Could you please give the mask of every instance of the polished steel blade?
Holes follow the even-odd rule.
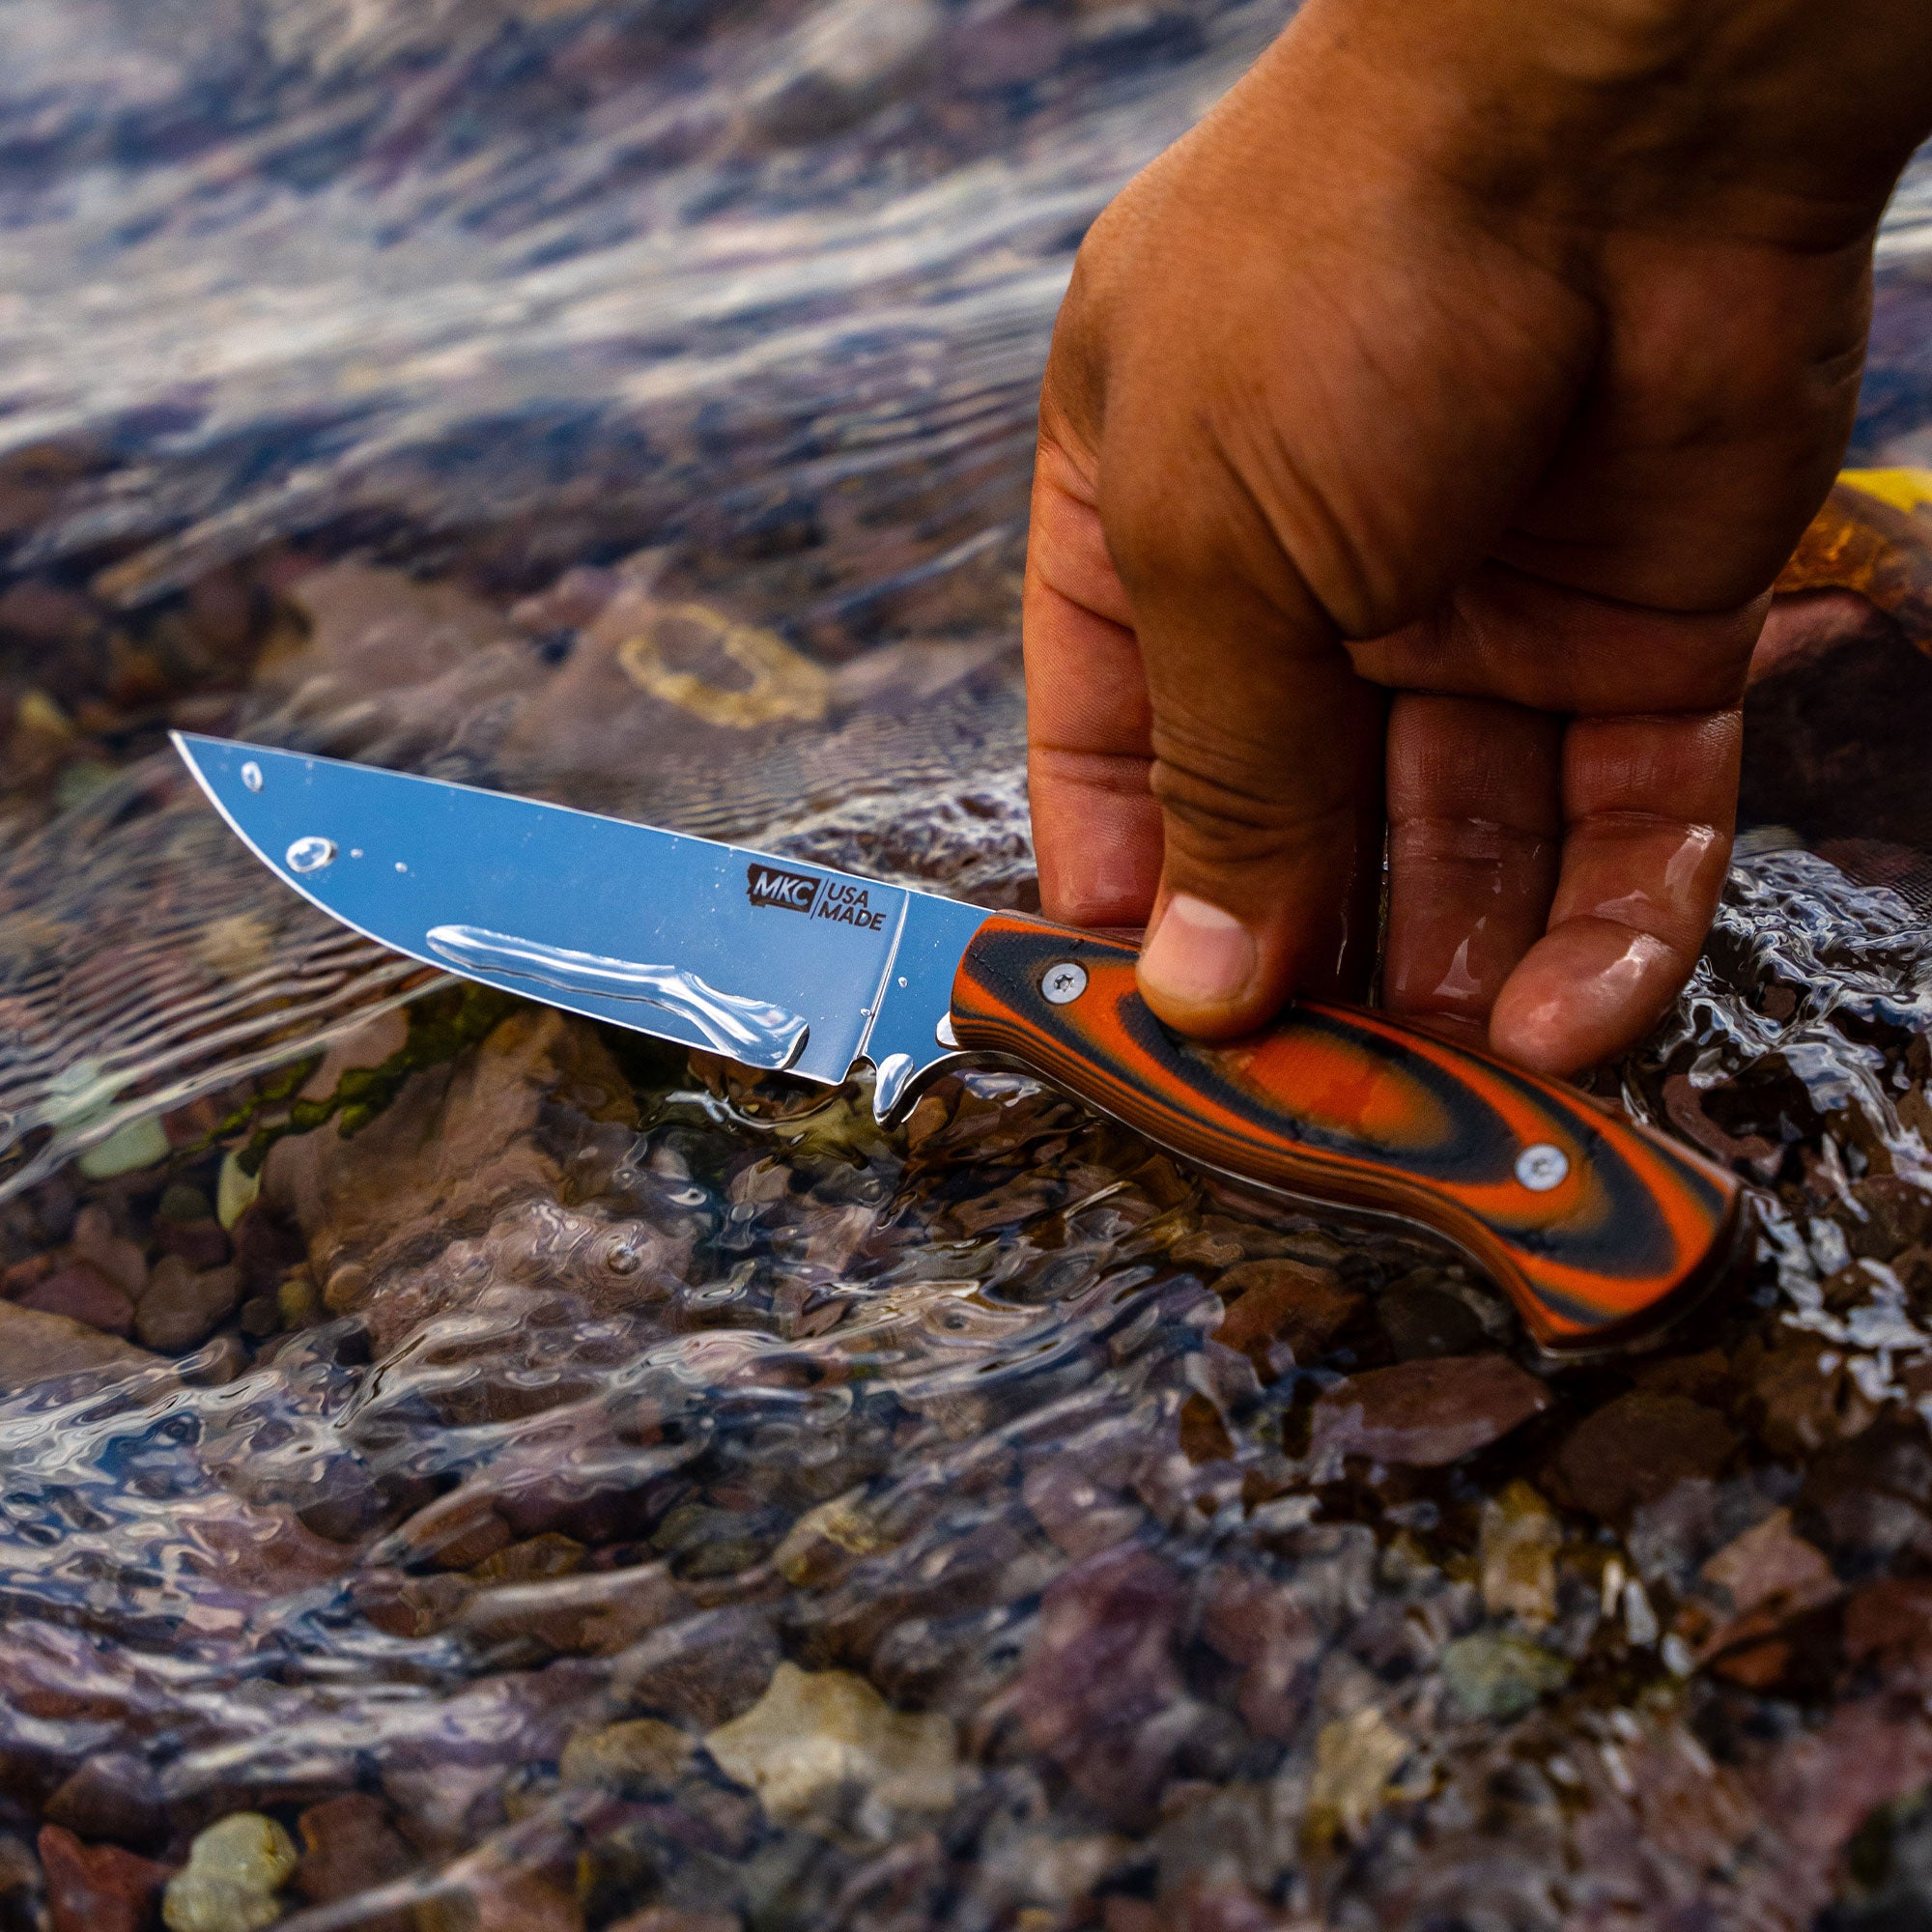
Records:
[[[212,802],[256,855],[289,886],[341,922],[394,950],[486,984],[761,1067],[836,1084],[863,1058],[877,1069],[875,1103],[882,1115],[904,1102],[921,1075],[950,1056],[950,991],[958,960],[985,915],[970,905],[817,867],[474,787],[180,732],[173,743]]]

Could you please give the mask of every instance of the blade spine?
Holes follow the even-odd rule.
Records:
[[[494,986],[495,981],[453,969],[447,962],[432,957],[370,930],[315,896],[293,878],[245,832],[214,792],[196,760],[185,747],[189,735],[174,730],[168,735],[197,784],[239,840],[282,886],[293,891],[339,925],[349,928],[380,948],[417,961],[450,980]],[[514,997],[597,1020],[700,1052],[718,1050],[696,1045],[662,1031],[597,1014],[512,987],[498,987]],[[795,1066],[785,1069],[790,1076],[823,1086],[838,1087],[850,1073],[850,1064],[838,1080],[809,1072]],[[422,775],[388,773],[385,768],[362,766],[349,760],[319,758],[320,762],[355,771],[378,771],[386,776],[418,778]],[[202,742],[234,746],[246,751],[267,750],[277,751],[281,748],[248,746],[242,742],[202,737]],[[492,793],[484,788],[450,784],[450,788],[479,793],[484,796],[515,799],[517,794]],[[676,838],[685,835],[664,834],[661,828],[639,826],[630,821],[604,819],[608,823],[632,825],[632,829],[655,832]],[[724,850],[740,850],[718,841],[696,840]],[[282,752],[282,755],[306,759],[310,754]],[[747,1065],[726,1053],[719,1052],[717,1057]],[[581,816],[599,819],[604,815],[578,811]],[[424,779],[429,783],[440,785],[450,781]],[[574,808],[558,807],[551,809],[571,811]],[[545,800],[525,803],[549,804]]]

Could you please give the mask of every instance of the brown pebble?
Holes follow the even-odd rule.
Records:
[[[1229,1304],[1215,1336],[1222,1345],[1247,1354],[1264,1376],[1271,1378],[1296,1363],[1305,1365],[1314,1360],[1358,1307],[1361,1299],[1327,1270],[1283,1257],[1243,1262],[1224,1271],[1215,1284],[1217,1293]]]
[[[112,1844],[90,1846],[60,1826],[48,1825],[40,1832],[38,1847],[46,1883],[50,1932],[148,1932],[157,1893],[171,1875],[170,1869]]]
[[[283,1324],[281,1307],[277,1297],[272,1295],[256,1295],[242,1304],[240,1316],[241,1326],[245,1334],[260,1339],[281,1332]]]
[[[1759,1438],[1773,1455],[1795,1459],[1810,1456],[1828,1444],[1861,1434],[1878,1417],[1878,1407],[1862,1393],[1845,1366],[1841,1353],[1815,1335],[1797,1335],[1769,1350],[1756,1335],[1748,1339],[1739,1353],[1738,1370],[1748,1391],[1743,1413]]]
[[[145,1367],[160,1365],[161,1358],[89,1325],[53,1314],[0,1302],[0,1393],[14,1394],[47,1380],[81,1374],[103,1379],[128,1375]]]
[[[558,1774],[566,1786],[622,1789],[634,1784],[658,1785],[672,1783],[691,1759],[696,1742],[683,1730],[656,1719],[643,1718],[579,1731],[568,1741],[559,1759]]]
[[[70,1243],[75,1255],[90,1264],[130,1299],[137,1301],[146,1286],[148,1269],[144,1252],[138,1245],[116,1235],[110,1217],[100,1206],[91,1205],[78,1212]]]
[[[345,1263],[330,1273],[324,1290],[323,1300],[329,1312],[339,1316],[353,1313],[361,1306],[369,1292],[370,1278],[367,1268],[356,1263]]]
[[[1179,1437],[1180,1449],[1190,1463],[1197,1464],[1215,1461],[1232,1460],[1236,1454],[1236,1447],[1220,1412],[1207,1397],[1194,1392],[1182,1404],[1179,1420]]]
[[[1356,1455],[1383,1463],[1428,1466],[1444,1465],[1496,1441],[1548,1406],[1550,1398],[1544,1384],[1502,1354],[1422,1358],[1357,1375],[1323,1394],[1314,1407],[1310,1451],[1319,1464]]]
[[[1469,1354],[1482,1350],[1486,1333],[1476,1313],[1456,1294],[1426,1279],[1411,1276],[1394,1284],[1376,1300],[1376,1321],[1400,1360]]]
[[[1878,1665],[1890,1674],[1904,1666],[1932,1661],[1932,1577],[1884,1577],[1859,1590],[1846,1605],[1843,1629],[1844,1655],[1856,1666]]]
[[[242,1290],[241,1270],[232,1264],[197,1273],[182,1256],[170,1253],[158,1261],[135,1315],[135,1332],[145,1346],[176,1354],[200,1346],[234,1309]]]
[[[653,1710],[697,1729],[712,1730],[751,1708],[763,1693],[779,1662],[779,1647],[767,1620],[750,1608],[730,1607],[693,1615],[655,1631],[615,1659],[611,1678],[613,1694],[634,1709]]]
[[[21,1307],[78,1321],[109,1334],[126,1337],[134,1326],[135,1308],[127,1295],[88,1263],[75,1262],[40,1281],[17,1298]]]
[[[89,1841],[108,1840],[136,1850],[153,1851],[166,1844],[168,1824],[158,1778],[145,1760],[129,1753],[103,1751],[87,1756],[45,1804],[44,1820]]]
[[[230,1259],[230,1245],[227,1235],[213,1217],[187,1221],[156,1220],[155,1231],[156,1241],[165,1254],[178,1256],[196,1270],[219,1267]]]
[[[391,1822],[386,1806],[367,1793],[352,1792],[310,1807],[299,1814],[298,1827],[304,1851],[293,1882],[303,1897],[316,1904],[328,1904],[387,1884],[414,1870],[417,1858]],[[399,1917],[398,1924],[409,1924],[407,1915]]]
[[[1659,1499],[1684,1478],[1715,1476],[1737,1449],[1738,1439],[1720,1414],[1684,1397],[1635,1390],[1617,1399],[1583,1421],[1565,1441],[1556,1459],[1557,1485],[1566,1500],[1609,1523],[1623,1523],[1634,1509]]]

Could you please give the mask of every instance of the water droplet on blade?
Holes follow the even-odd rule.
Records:
[[[298,874],[308,874],[325,868],[334,861],[337,851],[334,841],[322,837],[310,836],[296,839],[288,848],[284,858],[289,869]]]

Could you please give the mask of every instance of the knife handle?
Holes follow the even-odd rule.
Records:
[[[1016,1057],[1088,1102],[1207,1166],[1269,1187],[1400,1216],[1437,1232],[1476,1258],[1509,1295],[1533,1337],[1548,1350],[1581,1352],[1612,1345],[1672,1314],[1721,1272],[1735,1249],[1742,1189],[1729,1173],[1658,1134],[1602,1111],[1575,1090],[1362,1008],[1296,1001],[1266,1029],[1233,1042],[1203,1044],[1171,1033],[1137,995],[1133,946],[1015,916],[991,915],[967,949],[952,985],[952,1019],[960,1046]]]

